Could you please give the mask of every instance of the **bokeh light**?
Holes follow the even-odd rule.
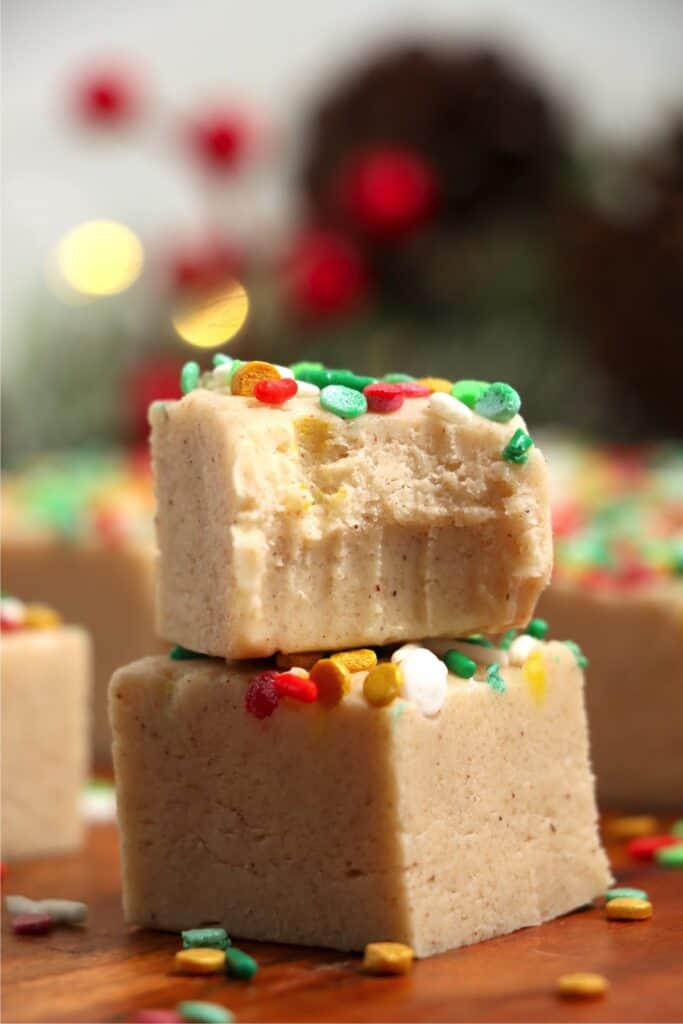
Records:
[[[114,295],[131,286],[141,273],[144,261],[143,247],[136,235],[123,224],[110,220],[94,220],[82,224],[70,231],[59,243],[56,254],[56,264],[59,273],[67,285],[82,295],[95,296]]]
[[[190,305],[186,304],[172,316],[173,327],[181,338],[191,345],[202,348],[213,348],[225,344],[234,338],[245,323],[249,310],[249,297],[244,287],[239,282],[232,282],[223,289],[208,296],[203,296]]]

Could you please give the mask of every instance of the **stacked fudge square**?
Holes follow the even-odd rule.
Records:
[[[122,842],[125,913],[130,922],[171,931],[215,922],[239,937],[358,950],[378,939],[406,942],[420,957],[544,921],[591,901],[611,877],[599,840],[583,698],[583,678],[577,648],[523,633],[549,576],[552,558],[545,462],[519,416],[519,397],[508,385],[473,381],[415,381],[399,374],[380,381],[307,363],[288,368],[218,358],[215,370],[200,376],[194,363],[185,368],[183,400],[155,405],[150,414],[157,509],[159,626],[172,655],[147,658],[119,670],[111,680],[110,707]]]

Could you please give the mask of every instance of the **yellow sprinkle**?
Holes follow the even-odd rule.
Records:
[[[225,954],[222,949],[198,947],[178,951],[175,955],[175,966],[178,971],[183,973],[200,975],[217,973],[225,970]]]
[[[310,673],[310,678],[318,685],[318,700],[324,706],[330,707],[339,703],[344,696],[348,695],[351,689],[351,676],[349,671],[344,665],[329,658],[325,658],[317,661]]]
[[[279,653],[276,656],[276,664],[278,668],[285,670],[297,667],[309,670],[324,656],[322,652],[302,652],[289,654]]]
[[[605,906],[606,917],[611,920],[644,920],[652,917],[653,913],[652,905],[648,900],[629,897],[619,897],[607,902]]]
[[[297,420],[294,424],[299,450],[304,454],[308,454],[312,457],[319,457],[331,437],[331,428],[327,422],[315,416],[307,416]]]
[[[363,688],[363,694],[368,703],[377,706],[383,706],[390,703],[399,696],[402,688],[402,671],[399,664],[389,662],[380,664],[370,670],[364,681]]]
[[[536,649],[531,653],[522,667],[522,673],[527,685],[532,698],[537,704],[541,704],[544,700],[546,695],[547,673],[542,651],[541,649]]]
[[[412,965],[414,953],[411,947],[400,943],[390,942],[377,942],[366,945],[364,952],[363,967],[364,971],[374,974],[398,975],[408,973]]]
[[[426,377],[418,380],[417,383],[429,388],[434,392],[441,392],[450,394],[453,386],[453,382],[444,378],[432,377]]]
[[[332,655],[332,660],[342,664],[352,673],[363,671],[368,671],[377,665],[377,657],[374,651],[370,649],[357,649],[339,652]]]
[[[231,391],[233,395],[253,396],[255,384],[262,380],[273,380],[280,379],[281,375],[275,366],[269,363],[260,361],[251,361],[242,363],[231,377]]]
[[[609,982],[604,976],[596,973],[582,972],[560,975],[556,984],[558,994],[564,998],[594,998],[603,996],[609,988]]]
[[[23,625],[27,628],[36,629],[52,629],[57,627],[62,623],[62,619],[58,612],[49,606],[37,603],[33,603],[25,605],[25,617]]]
[[[657,833],[660,827],[658,819],[651,815],[639,815],[637,816],[625,816],[614,819],[606,824],[605,829],[609,836],[615,839],[624,840],[641,837]]]

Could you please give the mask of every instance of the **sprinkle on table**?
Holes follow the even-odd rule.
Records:
[[[648,895],[646,891],[638,888],[623,886],[618,886],[609,889],[605,893],[605,900],[609,902],[614,899],[619,898],[631,898],[643,900],[648,900]]]
[[[683,819],[678,819],[673,825],[671,829],[671,834],[679,837],[683,837]]]
[[[199,948],[212,948],[225,949],[231,945],[231,941],[227,933],[224,928],[216,926],[207,926],[207,927],[188,929],[181,932],[181,937],[184,949]]]
[[[258,964],[256,960],[243,951],[234,947],[225,950],[225,967],[228,974],[241,980],[251,980],[258,971]]]
[[[189,1024],[232,1024],[234,1016],[229,1009],[212,1002],[194,1000],[182,1001],[175,1009],[185,1023]]]
[[[609,983],[603,975],[589,972],[577,972],[560,976],[557,980],[556,987],[559,997],[570,999],[584,999],[603,997],[609,989]]]
[[[414,953],[411,947],[401,943],[393,942],[374,942],[366,945],[363,960],[363,970],[367,973],[381,975],[398,975],[407,974],[411,969],[414,957]]]
[[[191,947],[176,952],[174,959],[175,969],[180,973],[195,975],[204,975],[218,973],[224,971],[226,960],[226,951],[212,947]]]
[[[659,820],[652,815],[632,815],[615,818],[606,823],[605,830],[612,839],[619,840],[629,840],[655,834],[660,826]]]
[[[626,848],[629,855],[635,859],[644,860],[653,860],[657,852],[665,847],[674,846],[678,841],[675,836],[666,834],[662,835],[648,835],[635,838],[629,841]]]
[[[606,917],[610,920],[645,920],[653,917],[653,909],[650,900],[626,897],[617,897],[607,902],[605,908]]]
[[[15,934],[20,935],[40,936],[50,932],[54,924],[53,920],[47,913],[41,912],[39,913],[29,913],[21,914],[13,918],[12,923],[12,928]]]
[[[668,868],[683,869],[683,841],[658,849],[655,854],[655,861],[661,866]]]

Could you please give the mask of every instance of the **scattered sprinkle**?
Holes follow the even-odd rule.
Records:
[[[643,899],[624,897],[617,897],[607,902],[605,909],[606,913],[606,917],[610,920],[644,920],[652,917],[653,913],[652,905],[649,900]]]
[[[188,649],[179,645],[175,645],[169,652],[169,657],[173,660],[189,660],[207,658],[205,654]]]
[[[235,1016],[226,1008],[211,1002],[192,1000],[181,1002],[176,1009],[182,1020],[190,1024],[232,1024]]]
[[[265,670],[251,679],[245,695],[245,710],[260,720],[270,716],[277,708],[280,698],[275,682],[278,674],[275,670]]]
[[[519,427],[502,450],[502,458],[507,461],[517,465],[523,465],[528,462],[529,454],[528,454],[534,443],[532,437],[525,431]]]
[[[352,673],[363,671],[368,671],[377,665],[377,656],[373,649],[361,648],[359,649],[338,652],[332,655],[332,660],[342,664]]]
[[[450,395],[442,392],[433,392],[430,397],[427,408],[432,413],[440,418],[452,423],[465,423],[472,419],[472,413],[467,406]]]
[[[612,839],[625,840],[642,837],[656,833],[660,826],[659,820],[651,815],[638,815],[636,816],[622,816],[611,820],[606,823],[605,830]]]
[[[658,849],[655,854],[655,859],[658,864],[667,868],[674,868],[678,869],[683,868],[683,842]]]
[[[88,912],[87,904],[80,902],[61,899],[51,898],[36,901],[20,895],[8,895],[5,899],[5,907],[12,916],[29,915],[48,915],[54,924],[80,924],[86,920]]]
[[[476,399],[474,407],[476,412],[488,419],[500,423],[506,423],[519,412],[521,405],[521,400],[517,391],[508,384],[501,382],[494,382]]]
[[[433,716],[440,711],[446,699],[448,671],[445,663],[427,648],[419,647],[408,652],[399,660],[403,676],[402,696],[416,705],[424,716]]]
[[[451,395],[453,386],[453,382],[444,378],[434,377],[419,378],[417,382],[427,388],[432,392],[442,392]]]
[[[40,912],[38,913],[27,913],[21,914],[13,918],[12,923],[12,928],[15,934],[22,935],[29,935],[34,936],[47,934],[52,928],[54,923],[51,917],[47,913]]]
[[[254,977],[258,970],[258,964],[256,960],[241,950],[234,947],[225,950],[225,964],[227,972],[232,976],[242,980],[249,980]]]
[[[522,667],[522,674],[527,684],[528,689],[533,700],[540,705],[544,700],[546,695],[547,681],[547,674],[545,662],[542,650],[540,647],[532,652]]]
[[[201,928],[189,929],[180,932],[184,949],[199,948],[215,948],[224,950],[231,945],[231,941],[225,929],[215,926]]]
[[[200,378],[200,368],[198,363],[194,361],[188,361],[183,366],[181,371],[180,382],[181,391],[183,395],[187,394],[197,388]]]
[[[500,649],[509,651],[512,643],[517,635],[517,629],[509,629],[504,633],[499,642]]]
[[[455,382],[451,389],[451,395],[470,408],[474,409],[476,402],[487,390],[490,386],[490,382],[475,380],[468,380],[466,379]]]
[[[671,834],[675,836],[683,837],[683,819],[678,819],[673,825],[671,829]]]
[[[499,664],[495,663],[488,666],[486,674],[486,681],[494,691],[501,693],[506,693],[506,683],[500,672]]]
[[[601,997],[605,995],[609,988],[609,983],[604,976],[596,973],[578,972],[560,976],[557,980],[556,986],[558,994],[563,998],[574,999],[584,999]]]
[[[407,974],[411,969],[414,957],[414,953],[411,947],[398,942],[374,942],[366,945],[363,960],[363,970],[367,973],[381,975],[400,975]]]
[[[253,397],[256,384],[261,381],[277,381],[281,379],[279,372],[273,364],[261,361],[253,360],[241,364],[232,375],[230,382],[231,393],[238,396]]]
[[[413,398],[428,397],[432,393],[430,389],[421,384],[417,381],[407,381],[405,382],[400,382],[400,385],[402,392],[406,398]]]
[[[315,664],[319,660],[324,656],[323,652],[301,652],[297,654],[288,654],[278,653],[276,656],[276,663],[279,669],[290,669],[294,667],[298,667],[310,670]]]
[[[327,411],[341,418],[348,419],[353,419],[367,412],[368,403],[364,394],[351,388],[341,385],[329,385],[321,389],[320,396],[320,405]]]
[[[374,706],[380,707],[388,705],[401,694],[403,682],[403,674],[401,665],[394,662],[378,664],[368,672],[363,684],[363,694],[367,702]]]
[[[253,388],[253,394],[256,399],[264,404],[275,405],[280,405],[297,394],[298,389],[297,382],[293,379],[289,377],[284,377],[278,380],[272,379],[263,379],[256,382]]]
[[[588,658],[583,653],[578,643],[572,640],[567,640],[563,642],[567,646],[574,656],[577,664],[581,668],[586,668],[589,663]]]
[[[605,899],[607,902],[617,898],[633,898],[647,901],[648,897],[647,891],[637,888],[621,886],[611,888],[605,892]]]
[[[313,667],[310,674],[311,678],[318,688],[318,699],[323,706],[332,707],[340,702],[351,690],[351,674],[345,665],[330,658],[321,658]]]
[[[399,384],[387,382],[376,382],[366,387],[363,392],[366,398],[369,412],[382,413],[397,411],[404,403],[405,397]]]
[[[195,947],[183,949],[175,953],[174,963],[176,971],[187,974],[202,975],[218,973],[224,970],[226,962],[226,954],[225,950],[209,947]]]
[[[468,679],[474,675],[477,667],[476,662],[457,650],[451,649],[446,652],[444,656],[444,660],[449,671],[461,678]]]
[[[309,678],[307,674],[303,676],[298,673],[304,670],[295,669],[295,670],[278,674],[273,681],[280,697],[286,697],[304,703],[313,703],[318,698],[318,688],[315,682]]]
[[[652,860],[656,852],[662,848],[675,845],[677,841],[676,837],[669,835],[647,835],[635,838],[629,841],[626,848],[629,855],[635,859],[648,860]]]
[[[549,628],[548,622],[541,618],[532,618],[529,622],[524,632],[528,635],[542,641],[547,635]]]
[[[138,1011],[133,1019],[133,1024],[182,1024],[183,1018],[178,1015],[174,1010],[158,1009],[144,1009]]]
[[[381,379],[386,382],[395,383],[407,383],[415,380],[415,378],[410,375],[403,373],[398,372],[394,373],[386,373]]]
[[[510,663],[516,667],[520,667],[524,665],[532,653],[540,647],[540,642],[533,637],[527,634],[523,634],[516,637],[512,642],[509,649],[509,655]]]
[[[47,605],[39,603],[28,603],[25,608],[24,627],[30,629],[53,629],[58,627],[62,622],[62,618],[56,610]]]
[[[80,806],[82,815],[85,820],[92,824],[111,822],[116,821],[116,794],[114,785],[110,781],[92,780],[85,786],[81,796]]]

